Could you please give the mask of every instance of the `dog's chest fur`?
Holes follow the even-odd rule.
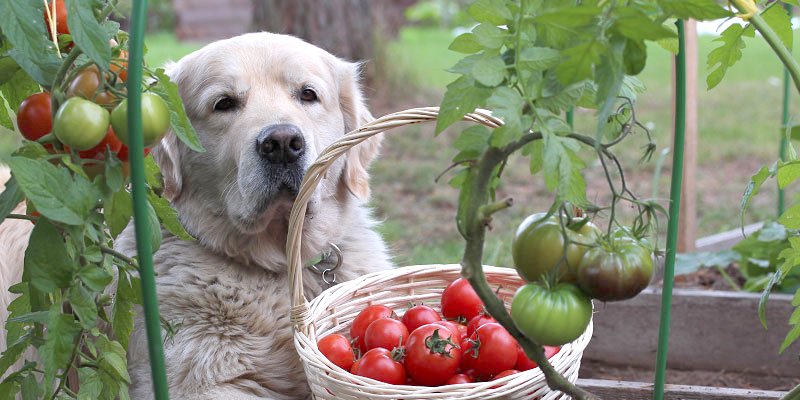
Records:
[[[205,389],[224,385],[252,395],[256,398],[295,399],[307,397],[307,389],[301,364],[293,345],[289,313],[290,303],[288,274],[272,273],[258,267],[241,265],[228,258],[214,254],[195,242],[187,242],[165,233],[165,238],[159,251],[153,256],[161,318],[178,327],[177,333],[165,341],[165,355],[171,398],[199,398]],[[137,310],[137,316],[129,351],[129,369],[132,380],[131,398],[151,398],[149,360],[141,310]],[[345,264],[341,267],[340,276],[345,280],[389,265],[387,260],[365,260],[362,254],[345,249]],[[304,275],[306,297],[311,298],[322,290],[320,277],[309,270]],[[116,245],[124,252],[134,253],[133,241],[123,236]]]

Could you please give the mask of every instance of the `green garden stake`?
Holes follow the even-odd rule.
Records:
[[[129,45],[129,65],[127,85],[128,95],[128,105],[129,157],[131,173],[134,218],[143,302],[154,393],[157,400],[167,400],[169,396],[167,386],[163,349],[161,337],[157,295],[155,285],[151,245],[145,182],[141,110],[141,92],[143,45],[146,20],[147,0],[134,0]]]
[[[783,91],[782,116],[779,156],[780,161],[784,161],[786,156],[786,151],[788,139],[786,136],[786,130],[788,129],[789,119],[790,89],[790,77],[788,69],[784,68]],[[778,192],[778,218],[785,212],[785,197],[784,190],[779,187]],[[792,6],[788,4],[783,4],[789,14],[791,17]]]
[[[685,54],[684,21],[679,19],[676,23],[678,28],[679,46],[679,51],[675,59],[676,75],[676,100],[673,163],[670,192],[670,202],[666,252],[662,293],[662,302],[661,309],[654,390],[653,400],[664,400],[664,389],[672,295],[677,238],[677,233],[682,180],[684,147],[686,79]]]

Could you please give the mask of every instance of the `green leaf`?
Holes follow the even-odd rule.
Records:
[[[483,22],[495,25],[503,25],[514,18],[506,6],[504,0],[479,0],[471,4],[466,10],[467,13],[478,22]]]
[[[786,337],[779,350],[779,354],[783,352],[786,348],[799,338],[800,338],[800,324],[793,326],[791,330],[788,332]]]
[[[97,307],[92,294],[82,285],[71,286],[68,292],[67,298],[74,312],[78,316],[81,326],[85,329],[91,329],[96,323],[98,315]]]
[[[562,60],[561,52],[555,49],[544,47],[526,47],[519,50],[519,65],[523,68],[534,71],[537,70],[545,70],[555,66]]]
[[[612,28],[626,37],[635,41],[667,39],[677,37],[676,33],[670,29],[650,19],[647,14],[633,7],[619,7],[614,10],[611,16],[615,18],[614,24]]]
[[[465,171],[464,175],[459,174],[459,176],[463,176],[462,180],[460,184],[461,190],[460,190],[458,206],[456,220],[458,229],[462,236],[467,236],[467,230],[466,209],[468,206],[468,200],[473,196],[471,183],[472,175],[472,167],[467,167],[462,171]]]
[[[764,182],[769,177],[770,171],[765,165],[754,175],[753,175],[744,192],[741,204],[741,210],[740,215],[742,230],[744,226],[744,215],[752,197],[759,193],[760,188]]]
[[[163,239],[163,235],[161,229],[161,225],[159,221],[158,215],[155,210],[152,204],[149,201],[147,204],[147,221],[150,227],[150,241],[153,254],[158,250]]]
[[[578,6],[571,6],[541,13],[532,20],[538,23],[538,31],[545,44],[551,47],[561,47],[574,40],[576,37],[585,32],[581,27],[591,24],[595,18],[601,14],[602,10],[594,6],[582,4]]]
[[[10,366],[17,362],[22,354],[28,347],[31,343],[31,339],[33,335],[33,329],[29,329],[25,334],[13,343],[9,345],[7,349],[3,353],[0,359],[0,375],[4,374]]]
[[[118,379],[122,380],[127,383],[130,383],[130,378],[127,371],[127,365],[125,359],[118,354],[109,352],[104,352],[101,356],[100,362],[102,366],[109,366],[115,374]]]
[[[454,39],[448,48],[451,50],[461,53],[470,54],[475,53],[483,49],[483,47],[477,40],[474,34],[468,32],[460,35]]]
[[[800,175],[800,162],[787,162],[780,166],[777,170],[777,178],[780,189],[783,189],[796,180]]]
[[[572,109],[582,97],[587,86],[586,81],[581,81],[565,87],[553,79],[546,80],[541,92],[541,97],[535,100],[536,105],[547,108],[551,112],[557,114]]]
[[[4,220],[8,215],[18,204],[24,200],[24,195],[17,185],[16,179],[12,176],[11,179],[6,182],[5,188],[2,194],[0,194],[0,221]]]
[[[9,318],[8,322],[40,323],[44,324],[48,322],[49,315],[49,311],[36,311],[34,312],[30,312],[23,315],[18,316]]]
[[[122,346],[127,350],[130,337],[133,329],[134,303],[136,296],[133,288],[127,274],[120,274],[116,292],[116,296],[112,310],[112,328],[115,336]]]
[[[0,398],[5,399],[14,399],[19,390],[20,390],[19,383],[13,380],[5,379],[0,385]]]
[[[522,107],[525,101],[517,91],[508,87],[497,87],[494,92],[487,101],[487,107],[491,110],[494,115],[503,119],[505,126],[521,135],[523,127],[521,123],[522,111]]]
[[[543,140],[535,140],[523,146],[522,153],[523,155],[530,156],[531,159],[530,164],[530,173],[533,175],[537,173],[542,169],[543,165]]]
[[[105,181],[106,185],[110,191],[115,192],[120,191],[124,184],[124,178],[122,172],[122,162],[111,152],[107,148],[105,156]]]
[[[779,217],[778,222],[784,226],[789,229],[800,229],[800,204],[795,204],[787,210]]]
[[[154,160],[152,154],[148,154],[144,159],[145,163],[144,165],[145,169],[145,178],[148,185],[152,188],[157,190],[163,188],[163,178],[160,169]]]
[[[580,43],[572,47],[565,49],[561,54],[566,58],[559,66],[556,75],[562,84],[567,85],[580,81],[593,78],[593,69],[594,65],[600,62],[604,47],[597,39]]]
[[[586,196],[586,183],[579,171],[586,165],[575,153],[581,146],[573,139],[545,133],[543,141],[543,150],[544,156],[543,165],[545,176],[545,180],[548,190],[556,189],[558,200],[570,202],[579,207],[585,207],[588,203]]]
[[[778,2],[774,2],[763,11],[760,15],[764,20],[775,32],[784,45],[790,50],[792,50],[793,42],[792,25],[790,16],[786,9]]]
[[[151,191],[148,191],[147,198],[150,204],[153,208],[160,221],[169,232],[185,240],[194,240],[196,239],[186,232],[179,220],[176,211],[170,206],[169,201],[157,195]]]
[[[151,87],[151,90],[162,98],[166,103],[170,113],[170,125],[173,131],[181,141],[194,151],[201,152],[205,151],[187,115],[182,101],[179,95],[177,85],[170,81],[163,69],[160,68],[155,71],[155,76],[158,81],[156,85]]]
[[[0,91],[14,113],[18,111],[19,107],[24,99],[34,93],[41,92],[42,90],[38,83],[29,75],[23,70],[18,70],[13,75],[10,80],[0,85]],[[13,125],[8,128],[13,130]]]
[[[479,59],[473,66],[471,76],[478,82],[489,87],[493,87],[502,83],[506,76],[506,67],[500,55],[495,56],[486,56]]]
[[[503,30],[494,25],[483,23],[475,27],[472,31],[478,43],[483,47],[489,49],[499,49],[503,46],[506,36],[506,31]]]
[[[437,134],[449,126],[463,118],[466,114],[471,112],[484,103],[492,93],[491,88],[480,87],[476,86],[475,80],[463,75],[447,86],[447,90],[442,101],[437,119],[436,130]]]
[[[597,115],[597,122],[595,134],[595,139],[598,140],[601,138],[609,117],[614,110],[623,81],[625,74],[624,68],[621,61],[623,54],[625,44],[625,40],[612,40],[608,49],[609,52],[602,57],[602,61],[596,68],[595,80],[599,86],[596,95],[596,100],[600,106]]]
[[[93,2],[82,0],[66,0],[67,24],[73,42],[102,70],[108,70],[111,58],[110,37],[94,16]]]
[[[657,2],[666,13],[678,18],[688,19],[691,18],[701,20],[724,18],[733,16],[732,12],[721,7],[713,0],[658,0]]]
[[[86,265],[77,272],[78,277],[83,281],[86,286],[95,291],[102,292],[113,279],[113,277],[105,270],[95,265]]]
[[[21,386],[21,390],[22,400],[38,400],[40,393],[40,387],[35,377],[31,372],[23,378]]]
[[[71,225],[82,225],[100,196],[98,189],[91,182],[79,175],[72,176],[66,168],[55,166],[47,162],[42,162],[22,157],[10,157],[8,163],[20,187],[28,198],[33,202],[37,210],[45,217]]]
[[[46,336],[44,345],[40,347],[38,353],[45,367],[45,387],[52,387],[56,373],[60,366],[66,365],[69,361],[74,347],[74,341],[75,337],[81,330],[77,323],[72,315],[66,315],[61,313],[61,304],[53,304],[50,308]]]
[[[745,46],[742,36],[754,37],[754,29],[751,24],[744,28],[738,24],[731,24],[715,41],[721,41],[723,44],[710,52],[707,57],[707,64],[709,72],[707,79],[708,91],[716,86],[723,78],[728,68],[734,65],[742,57],[742,50]],[[718,67],[714,68],[719,63]]]
[[[65,242],[61,235],[48,220],[40,219],[35,226],[31,234],[28,247],[25,252],[24,265],[24,278],[29,279],[33,286],[43,292],[50,292],[57,288],[64,288],[68,287],[72,279],[75,266],[67,251]]]
[[[80,386],[78,394],[78,400],[94,400],[98,399],[102,391],[103,385],[100,376],[100,372],[88,367],[83,367],[78,369],[78,375],[80,382]]]
[[[454,143],[454,147],[460,150],[460,153],[454,158],[453,162],[458,162],[466,160],[475,159],[483,153],[488,146],[488,141],[491,134],[488,128],[482,125],[475,125],[463,130]]]
[[[646,64],[647,54],[647,49],[645,43],[640,40],[629,40],[626,41],[623,53],[623,61],[625,69],[625,74],[632,75],[637,75],[643,70]]]
[[[25,72],[42,85],[51,86],[61,62],[56,53],[55,46],[45,38],[49,37],[46,31],[43,15],[43,3],[34,1],[0,0],[0,26],[6,39],[14,46],[8,53]]]
[[[104,208],[104,217],[109,229],[111,235],[114,239],[119,235],[128,224],[133,214],[132,201],[131,194],[125,189],[113,193],[105,199],[103,204]]]
[[[20,69],[19,65],[11,57],[7,56],[0,56],[0,85],[4,84],[10,80],[11,80],[13,75]]]

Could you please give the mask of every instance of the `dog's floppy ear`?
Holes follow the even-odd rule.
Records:
[[[164,182],[163,197],[170,201],[176,200],[180,194],[182,189],[182,177],[180,169],[180,157],[179,140],[175,134],[170,130],[162,139],[160,143],[152,149],[152,153],[155,162],[160,167]],[[173,62],[168,62],[165,66],[165,71],[172,81],[179,80],[177,64]]]
[[[358,64],[340,61],[339,76],[340,103],[345,121],[345,130],[349,132],[374,119],[365,104],[358,81],[360,73],[360,65]],[[369,179],[367,169],[371,161],[377,156],[382,138],[382,133],[368,139],[349,150],[346,155],[345,168],[343,179],[348,190],[361,200],[367,200],[370,194]]]

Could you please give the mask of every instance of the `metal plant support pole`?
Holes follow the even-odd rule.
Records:
[[[781,161],[785,160],[788,139],[786,136],[786,129],[788,129],[789,119],[790,89],[790,77],[788,69],[784,68],[783,93],[782,116],[779,156]],[[779,188],[778,193],[778,217],[784,213],[785,207],[785,197],[784,190]],[[788,4],[783,4],[789,14],[791,17],[792,10],[792,6]]]
[[[161,337],[157,295],[155,287],[151,244],[150,240],[151,234],[148,219],[144,166],[141,105],[141,90],[143,49],[147,4],[147,0],[134,0],[129,45],[129,65],[127,85],[128,95],[128,126],[130,142],[129,150],[135,227],[143,302],[153,385],[157,400],[167,400],[168,396],[163,349]]]
[[[664,396],[665,373],[666,367],[674,272],[674,266],[677,240],[678,220],[680,205],[683,165],[685,118],[685,94],[686,96],[684,21],[679,19],[676,24],[678,28],[679,44],[679,51],[675,58],[675,86],[676,92],[675,123],[673,160],[670,193],[670,201],[666,252],[662,293],[662,302],[660,319],[659,334],[654,392],[653,400],[663,400]]]

